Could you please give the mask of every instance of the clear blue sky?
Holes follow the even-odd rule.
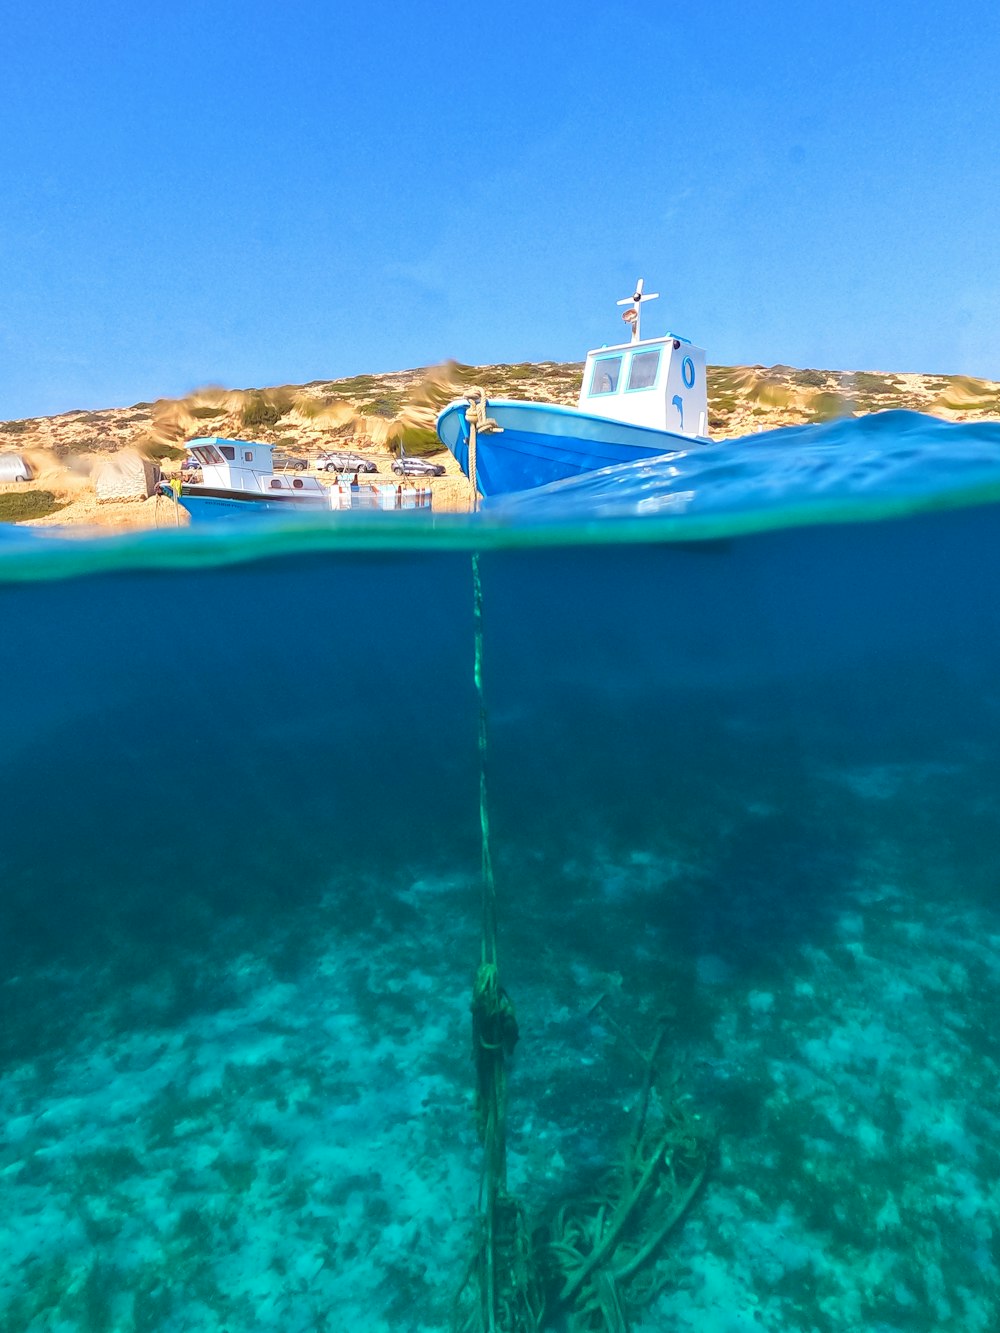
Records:
[[[707,347],[710,362],[957,372],[1000,379],[1000,9],[995,0],[771,3],[543,3],[405,5],[201,0],[146,7],[131,0],[41,0],[5,8],[0,89],[0,419],[126,404],[217,382],[237,388],[396,369],[442,361],[572,360],[623,332],[615,305],[641,273],[662,298],[643,315],[648,334],[670,327]]]

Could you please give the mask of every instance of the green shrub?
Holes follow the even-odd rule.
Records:
[[[359,404],[357,410],[360,415],[373,415],[391,419],[397,415],[404,402],[404,394],[397,391],[387,393],[367,403]]]
[[[46,517],[57,512],[65,507],[64,502],[58,501],[53,493],[44,490],[32,489],[0,494],[0,522],[18,522],[30,519]]]
[[[442,451],[442,444],[434,429],[415,426],[407,426],[402,428],[391,444],[392,450],[398,457],[401,443],[407,454],[422,456]]]
[[[794,372],[793,378],[795,383],[804,386],[818,388],[824,387],[828,380],[828,372],[808,368],[803,370]]]
[[[353,397],[373,391],[379,385],[374,375],[360,375],[344,380],[336,381],[339,392]]]
[[[812,421],[817,422],[829,421],[846,415],[848,411],[848,402],[841,394],[833,392],[818,393],[811,402],[812,412]]]
[[[853,387],[856,391],[863,392],[884,393],[887,388],[885,377],[876,373],[858,371],[847,378],[848,387]]]
[[[272,426],[277,422],[282,414],[280,407],[271,401],[264,395],[257,393],[249,396],[242,407],[241,416],[242,426],[249,428],[254,428]]]
[[[171,461],[181,461],[188,455],[186,449],[177,447],[166,443],[150,441],[143,446],[143,451],[147,457],[154,461],[159,462],[166,460]]]

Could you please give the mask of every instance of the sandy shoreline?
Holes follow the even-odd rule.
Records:
[[[160,496],[124,501],[98,501],[89,478],[75,476],[66,469],[51,467],[41,469],[35,480],[28,483],[0,482],[0,497],[10,493],[27,494],[33,491],[50,491],[63,507],[47,516],[19,521],[18,526],[69,527],[98,530],[171,528],[189,525],[190,519],[186,511],[176,506],[168,497]],[[466,512],[469,507],[469,489],[467,479],[458,470],[454,460],[448,459],[455,469],[444,476],[413,479],[410,483],[432,490],[433,508],[435,512]],[[390,470],[390,455],[378,460],[379,474],[368,474],[367,484],[400,481]],[[324,473],[317,476],[322,485],[333,484],[337,478]],[[167,472],[167,480],[177,480]]]

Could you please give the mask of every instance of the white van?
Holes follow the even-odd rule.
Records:
[[[25,482],[31,480],[33,476],[32,469],[25,459],[20,455],[12,453],[2,453],[0,457],[0,481],[21,481]]]

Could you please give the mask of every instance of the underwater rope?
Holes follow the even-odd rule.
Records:
[[[496,894],[490,847],[489,815],[487,793],[487,753],[488,735],[483,673],[483,598],[478,551],[471,554],[474,600],[474,635],[475,645],[474,676],[478,707],[479,807],[481,835],[483,920],[481,962],[496,965]]]
[[[484,681],[484,614],[479,552],[471,558],[474,596],[475,684],[477,694],[482,918],[480,961],[475,974],[471,1004],[477,1129],[484,1150],[479,1193],[479,1229],[474,1252],[456,1297],[456,1326],[468,1333],[540,1333],[544,1318],[561,1313],[571,1333],[627,1333],[626,1287],[648,1302],[658,1294],[667,1278],[647,1270],[666,1237],[687,1213],[705,1178],[708,1143],[704,1126],[677,1100],[661,1095],[655,1115],[652,1106],[656,1068],[666,1029],[662,1023],[648,1055],[639,1050],[645,1069],[633,1132],[619,1168],[609,1174],[593,1196],[564,1202],[548,1225],[531,1232],[522,1204],[507,1191],[507,1066],[519,1037],[513,1004],[500,983],[497,942],[497,897],[491,851],[487,777],[488,731]],[[478,1300],[463,1319],[458,1305],[474,1276]],[[474,478],[475,424],[470,415],[470,476]]]
[[[478,552],[472,555],[474,602],[475,659],[474,672],[478,703],[479,800],[482,866],[481,884],[482,918],[480,962],[474,978],[472,1005],[473,1050],[476,1073],[476,1114],[478,1131],[484,1150],[479,1203],[483,1232],[472,1267],[477,1272],[479,1290],[477,1326],[492,1333],[531,1333],[539,1327],[544,1301],[532,1255],[531,1240],[522,1206],[507,1193],[506,1117],[507,1113],[506,1065],[519,1037],[514,1007],[499,981],[497,945],[497,900],[491,853],[487,779],[488,735],[483,673],[483,599]]]

